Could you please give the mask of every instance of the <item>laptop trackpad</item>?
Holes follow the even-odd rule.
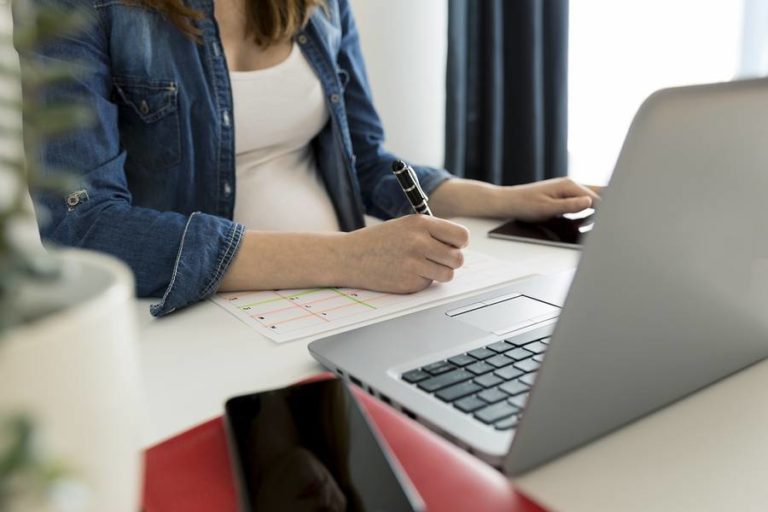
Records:
[[[517,330],[542,321],[554,318],[559,314],[560,308],[525,296],[519,296],[515,298],[490,305],[461,314],[454,317],[470,325],[495,334],[500,335]]]

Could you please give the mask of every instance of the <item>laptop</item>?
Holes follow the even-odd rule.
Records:
[[[641,417],[768,356],[768,223],[764,206],[768,200],[768,80],[747,81],[669,89],[655,93],[641,106],[630,128],[575,276],[570,273],[526,278],[490,292],[313,342],[308,349],[326,367],[359,385],[512,476],[523,473]]]

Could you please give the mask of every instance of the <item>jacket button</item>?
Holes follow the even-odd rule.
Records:
[[[307,38],[304,34],[298,36],[298,42],[303,45],[306,44],[307,40]]]
[[[89,196],[87,191],[84,189],[82,189],[67,195],[65,199],[68,211],[73,211],[75,207],[76,207],[83,202],[89,200]]]
[[[330,97],[330,101],[333,103],[338,103],[340,100],[340,96],[337,94],[332,94]]]
[[[140,104],[140,109],[141,113],[146,115],[149,111],[149,107],[146,101],[144,100],[142,100]]]

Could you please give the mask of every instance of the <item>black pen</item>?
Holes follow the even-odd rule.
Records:
[[[401,160],[395,160],[392,165],[392,170],[411,205],[413,209],[416,213],[432,216],[433,215],[428,205],[428,199],[426,195],[423,191],[418,181],[417,175],[412,167]]]

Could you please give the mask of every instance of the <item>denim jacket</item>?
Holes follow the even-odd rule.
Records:
[[[78,188],[63,196],[43,195],[35,199],[48,211],[50,221],[40,228],[44,240],[107,252],[127,262],[134,272],[139,296],[162,297],[150,310],[158,317],[212,295],[237,252],[245,227],[232,221],[236,185],[232,101],[228,70],[213,12],[213,0],[188,0],[188,4],[206,15],[196,24],[203,34],[200,42],[188,37],[158,13],[125,0],[31,0],[72,8],[82,8],[92,17],[93,27],[77,36],[60,39],[22,60],[22,69],[26,60],[84,62],[89,70],[74,83],[53,87],[45,94],[48,101],[84,99],[94,108],[97,120],[91,127],[47,142],[41,156],[50,172],[74,171],[80,180]],[[318,168],[335,209],[341,229],[348,231],[362,227],[364,212],[386,219],[409,213],[410,207],[391,172],[392,155],[384,149],[382,124],[373,106],[355,22],[347,0],[329,0],[326,9],[317,9],[295,39],[322,84],[331,119],[312,142]],[[450,176],[445,170],[415,167],[427,194]]]

